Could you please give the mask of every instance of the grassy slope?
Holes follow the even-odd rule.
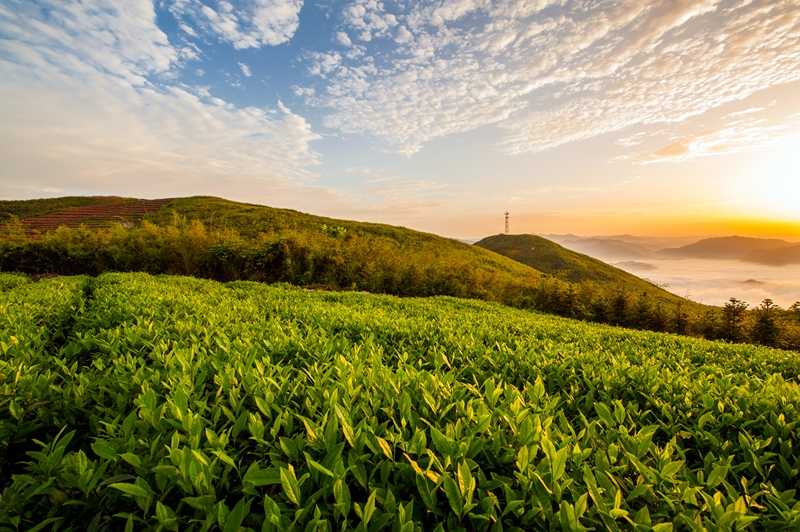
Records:
[[[449,246],[468,247],[470,246],[455,240],[391,225],[336,219],[304,213],[298,211],[237,202],[214,197],[199,197],[178,198],[164,207],[156,214],[149,218],[156,223],[170,223],[173,212],[184,216],[188,219],[196,219],[213,226],[225,226],[236,230],[244,237],[255,238],[262,234],[271,235],[290,232],[318,231],[323,224],[332,227],[341,227],[360,234],[366,234],[390,238],[404,244],[435,242],[440,245]]]
[[[447,266],[455,272],[471,270],[488,283],[498,283],[531,284],[541,279],[541,272],[576,283],[593,282],[605,288],[618,288],[634,294],[645,292],[664,302],[675,303],[681,299],[635,276],[593,258],[566,249],[546,239],[531,235],[499,235],[486,238],[473,246],[451,239],[390,225],[334,219],[290,210],[236,202],[219,198],[202,196],[176,199],[148,218],[158,225],[170,225],[175,214],[202,222],[211,228],[232,228],[246,239],[258,241],[273,241],[279,238],[292,235],[308,238],[320,233],[323,226],[344,228],[349,234],[369,242],[365,248],[372,254],[395,255],[395,261],[402,260],[435,269]],[[55,199],[6,202],[0,207],[23,218],[56,211],[82,204],[90,204],[102,201],[126,201],[121,198],[90,198],[68,197]],[[355,261],[370,260],[370,256],[348,255]]]
[[[500,277],[509,276],[537,279],[542,274],[535,269],[491,252],[456,240],[392,225],[344,220],[313,215],[293,210],[241,203],[214,197],[191,197],[177,199],[149,217],[154,223],[169,224],[174,212],[189,219],[196,219],[212,227],[226,227],[234,229],[246,238],[270,239],[292,233],[318,233],[323,225],[333,228],[341,227],[354,234],[396,244],[398,254],[421,254],[436,262],[448,257],[459,263],[467,262],[489,274],[494,273]]]
[[[679,301],[688,304],[685,300],[638,277],[592,257],[567,249],[556,243],[541,237],[527,234],[519,235],[508,235],[500,234],[484,238],[473,245],[490,250],[545,273],[576,283],[594,282],[603,286],[618,288],[634,294],[645,292],[661,301],[673,303]]]
[[[241,516],[240,523],[255,530],[305,530],[316,514],[338,530],[361,523],[350,503],[375,507],[374,522],[384,519],[385,530],[401,529],[404,505],[411,530],[489,530],[495,520],[506,530],[733,530],[732,521],[744,516],[751,530],[798,530],[800,506],[793,488],[798,482],[798,358],[791,353],[585,324],[484,303],[447,298],[407,299],[352,293],[313,292],[248,283],[223,284],[187,278],[110,273],[97,279],[67,278],[23,285],[0,297],[9,314],[0,315],[0,340],[23,338],[0,357],[3,451],[0,518],[21,517],[21,529],[30,529],[48,517],[63,518],[61,531],[82,530],[92,521],[101,529],[122,529],[130,512],[137,528],[195,530],[237,530],[218,523],[217,513]],[[60,430],[62,445],[42,448],[31,441],[53,442]],[[478,505],[466,508],[460,494],[468,490]]]
[[[129,198],[96,196],[87,197],[81,196],[68,196],[70,197],[51,198],[24,200],[0,200],[0,223],[10,220],[12,216],[16,216],[20,220],[48,214],[71,208],[98,204],[103,203],[114,203],[132,201],[133,198]]]

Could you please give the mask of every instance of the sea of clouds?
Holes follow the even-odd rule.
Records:
[[[644,271],[634,265],[617,264],[620,267],[660,285],[668,285],[667,290],[682,296],[688,295],[694,301],[712,305],[722,305],[732,297],[748,302],[752,308],[768,297],[785,308],[796,301],[800,301],[800,267],[792,265],[778,267],[766,266],[733,260],[675,259],[650,259],[644,262],[651,265],[656,269]]]

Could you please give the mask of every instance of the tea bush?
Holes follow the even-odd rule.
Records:
[[[793,353],[593,325],[507,308],[497,304],[448,298],[410,299],[352,293],[318,292],[246,282],[220,283],[180,277],[154,277],[144,274],[106,274],[97,279],[63,278],[22,285],[2,294],[0,384],[3,388],[0,526],[5,530],[355,530],[368,531],[461,530],[796,530],[800,525],[798,423],[800,359]]]

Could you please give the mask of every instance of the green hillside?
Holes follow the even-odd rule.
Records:
[[[679,301],[690,305],[686,300],[634,275],[599,260],[571,250],[543,237],[528,234],[514,235],[499,234],[482,239],[473,245],[495,252],[542,272],[573,283],[593,282],[605,287],[637,294],[646,292],[654,298],[664,302],[675,303]]]
[[[97,275],[107,271],[130,271],[190,275],[223,281],[244,280],[267,282],[287,282],[309,287],[334,290],[354,290],[410,296],[444,295],[498,301],[515,306],[532,307],[540,272],[496,254],[455,240],[394,226],[332,219],[298,212],[207,197],[176,199],[129,229],[118,225],[98,231],[77,227],[31,234],[22,227],[6,225],[0,233],[0,271],[18,271],[30,274]]]
[[[224,284],[184,277],[154,277],[144,274],[106,274],[97,278],[69,277],[7,286],[0,294],[0,530],[327,531],[448,531],[595,530],[668,531],[797,530],[800,526],[800,431],[800,359],[796,353],[619,329],[516,310],[496,304],[442,297],[419,299],[349,293],[318,292],[246,282]]]
[[[533,309],[572,318],[633,328],[764,344],[789,349],[800,349],[800,329],[794,312],[781,311],[762,316],[752,313],[743,321],[727,321],[722,309],[700,305],[676,296],[630,274],[537,237],[489,237],[476,246],[435,235],[394,226],[321,217],[290,210],[235,202],[213,197],[196,197],[175,199],[141,200],[90,197],[89,201],[122,201],[117,209],[104,204],[73,207],[52,212],[59,205],[75,203],[72,198],[14,203],[16,212],[45,212],[22,223],[0,223],[0,271],[25,273],[36,276],[99,274],[113,271],[194,276],[224,282],[240,280],[272,283],[283,282],[314,289],[338,291],[363,291],[412,297],[442,295],[497,302],[516,308]],[[70,223],[57,229],[60,219]],[[480,247],[495,244],[494,251]]]
[[[348,231],[391,239],[401,244],[434,243],[445,251],[454,246],[464,250],[467,245],[455,240],[391,225],[336,219],[304,213],[294,210],[237,202],[220,198],[200,196],[174,199],[157,213],[149,217],[150,221],[162,225],[171,223],[174,212],[190,220],[196,219],[212,227],[224,227],[236,230],[244,238],[255,238],[290,233],[317,232],[323,224],[331,228],[342,227]]]

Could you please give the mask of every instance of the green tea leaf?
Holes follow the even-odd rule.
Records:
[[[225,526],[222,532],[237,532],[249,510],[251,501],[250,500],[240,499],[228,515],[225,521]]]
[[[451,508],[456,515],[461,518],[463,514],[463,503],[461,493],[455,481],[448,475],[443,475],[443,488]]]
[[[118,457],[117,453],[114,448],[107,444],[99,440],[90,445],[92,449],[96,455],[107,460],[115,461]]]
[[[710,488],[714,488],[724,479],[727,474],[728,470],[728,465],[723,465],[715,468],[709,476],[706,482],[706,486]]]
[[[297,482],[293,474],[284,468],[280,468],[280,478],[284,493],[285,493],[288,499],[296,505],[300,505],[301,501],[301,493]]]
[[[149,497],[148,492],[143,488],[139,486],[134,484],[124,483],[113,483],[108,486],[115,489],[116,489],[126,494],[136,497]]]
[[[603,421],[607,427],[613,427],[613,421],[610,409],[603,403],[594,403],[594,408],[598,415]]]

